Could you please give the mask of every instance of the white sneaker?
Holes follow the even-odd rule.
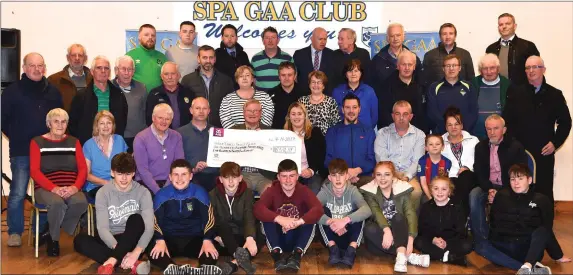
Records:
[[[413,265],[425,267],[429,267],[430,263],[430,256],[426,254],[421,254],[411,253],[408,258],[408,263],[409,263]]]
[[[18,234],[10,234],[8,239],[7,244],[10,247],[20,247],[22,243],[21,238],[22,237]]]
[[[552,272],[550,268],[538,262],[537,262],[533,268],[531,274],[552,274]]]
[[[406,257],[403,253],[398,253],[396,259],[394,267],[394,271],[397,272],[407,273],[407,262],[408,261]]]

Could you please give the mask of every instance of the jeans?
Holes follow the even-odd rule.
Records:
[[[30,168],[29,166],[30,160],[29,156],[10,157],[10,167],[12,174],[12,181],[10,185],[10,192],[8,200],[8,215],[7,219],[8,229],[8,234],[16,234],[21,235],[24,229],[24,200],[26,196],[28,184],[30,177]]]
[[[479,242],[487,241],[489,234],[489,227],[486,221],[486,204],[488,197],[488,192],[482,190],[482,188],[478,186],[471,191],[469,195],[470,213],[471,229],[474,240],[475,245],[477,246]]]

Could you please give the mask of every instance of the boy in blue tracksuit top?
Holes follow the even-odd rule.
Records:
[[[358,121],[360,110],[360,100],[355,94],[347,94],[342,103],[342,108],[344,116],[344,121],[330,128],[327,132],[326,137],[326,155],[324,164],[326,168],[332,159],[339,158],[345,160],[349,167],[348,172],[350,181],[358,186],[360,186],[370,181],[375,161],[374,149],[375,133],[373,128],[363,124]]]
[[[214,245],[214,217],[208,194],[201,186],[191,183],[192,175],[192,167],[186,160],[178,159],[171,164],[169,177],[171,184],[165,186],[156,193],[154,200],[155,222],[155,230],[153,239],[147,249],[151,264],[163,269],[163,274],[229,274],[229,271],[221,270],[216,264],[218,253]],[[198,258],[200,267],[196,268],[189,265],[175,265],[171,257],[177,257],[184,256],[192,258]]]
[[[453,54],[444,57],[443,68],[445,76],[442,80],[435,82],[429,87],[427,95],[427,107],[428,117],[436,127],[437,133],[441,134],[445,133],[445,125],[443,116],[447,108],[451,106],[459,108],[462,114],[464,129],[473,130],[478,117],[478,101],[477,92],[470,82],[463,80],[459,80],[459,74],[461,70],[460,63],[460,58]]]

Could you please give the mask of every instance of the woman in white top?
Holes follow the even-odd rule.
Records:
[[[479,142],[478,138],[463,130],[462,116],[458,107],[449,107],[444,114],[445,127],[447,132],[442,136],[444,140],[444,148],[442,155],[448,158],[452,162],[452,166],[449,172],[449,176],[455,184],[455,192],[451,199],[454,202],[463,205],[466,215],[469,214],[469,194],[476,185],[477,180],[473,170],[475,146]]]
[[[235,78],[240,87],[237,91],[230,93],[223,98],[220,108],[220,117],[221,123],[224,128],[230,128],[234,125],[244,123],[244,112],[243,108],[246,101],[253,98],[258,100],[261,104],[262,108],[261,123],[270,127],[272,125],[274,113],[274,105],[271,98],[266,92],[260,91],[256,91],[254,87],[254,72],[252,68],[246,65],[238,67],[235,74]]]

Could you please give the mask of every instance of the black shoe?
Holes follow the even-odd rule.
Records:
[[[447,263],[448,263],[465,267],[467,267],[467,260],[465,255],[458,256],[451,253],[448,255],[448,259]]]
[[[286,266],[290,269],[297,273],[300,268],[300,264],[302,257],[303,252],[300,248],[296,248],[295,251],[292,252],[287,261],[287,265]]]
[[[38,246],[42,246],[43,245],[49,240],[51,240],[51,237],[49,231],[49,225],[46,223],[44,230],[42,230],[39,234]]]
[[[340,262],[341,263],[351,268],[352,268],[355,260],[356,254],[356,248],[352,247],[353,246],[348,246]]]
[[[47,255],[51,257],[57,257],[60,255],[60,251],[59,242],[57,241],[52,241],[51,239],[47,241]]]
[[[334,246],[329,247],[329,253],[328,264],[331,265],[335,265],[341,262],[340,251],[340,250],[337,245],[332,245]]]
[[[221,269],[222,275],[228,275],[232,274],[238,270],[237,266],[234,263],[230,262],[223,262],[217,266]]]
[[[271,256],[274,261],[274,263],[275,271],[279,271],[283,270],[287,268],[287,262],[286,260],[279,249],[273,249],[271,252]]]
[[[256,270],[256,266],[251,262],[251,256],[248,250],[242,247],[238,247],[235,252],[234,256],[237,261],[238,265],[245,270],[247,274],[255,274]]]

